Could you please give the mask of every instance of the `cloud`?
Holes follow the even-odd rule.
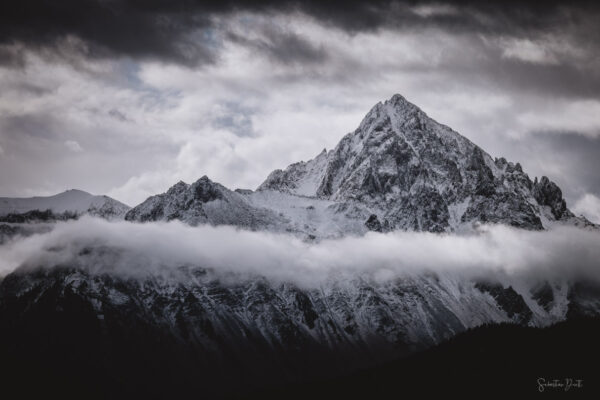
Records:
[[[78,153],[83,152],[83,149],[77,141],[72,140],[68,140],[64,142],[65,146],[71,151],[75,153]]]
[[[480,278],[495,276],[507,276],[537,279],[587,279],[600,280],[600,261],[599,232],[567,227],[541,232],[532,232],[501,226],[487,226],[478,234],[460,236],[409,232],[398,232],[386,234],[370,233],[365,236],[322,241],[314,244],[304,242],[292,236],[239,230],[229,227],[190,227],[178,222],[137,224],[125,222],[113,222],[85,217],[77,221],[60,223],[50,232],[17,239],[0,246],[0,273],[6,274],[18,268],[66,266],[82,268],[94,273],[109,273],[140,277],[156,274],[177,275],[178,267],[201,267],[223,279],[243,279],[260,276],[275,282],[292,282],[302,286],[320,285],[324,280],[362,277],[367,279],[386,280],[413,274],[434,273]]]
[[[141,3],[136,1],[68,0],[60,3],[26,0],[22,3],[4,2],[0,8],[0,43],[6,44],[21,43],[26,47],[53,54],[73,55],[96,58],[105,58],[124,56],[143,59],[153,57],[184,64],[194,64],[201,61],[210,62],[213,56],[210,47],[207,42],[196,38],[209,23],[202,13],[203,9],[185,1]],[[73,40],[82,42],[82,46],[76,49],[70,48],[65,41]]]
[[[555,64],[558,62],[551,52],[547,48],[527,39],[513,39],[502,43],[503,50],[502,55],[503,57],[519,59],[528,62],[546,64]]]
[[[564,105],[560,114],[552,114],[544,112],[539,112],[531,111],[522,113],[518,118],[519,123],[523,125],[528,131],[542,131],[547,130],[581,132],[592,137],[600,136],[600,118],[597,117],[600,115],[600,99],[588,100],[571,101]]]
[[[108,111],[108,115],[109,115],[117,120],[121,122],[130,122],[130,120],[125,114],[118,110],[113,108],[114,109],[112,109]]]
[[[600,223],[600,197],[588,193],[583,196],[576,202],[572,208],[573,212],[583,215],[591,221],[595,223]]]
[[[252,17],[246,20],[241,28],[229,25],[228,39],[235,43],[248,48],[253,52],[258,52],[262,53],[273,60],[287,65],[300,64],[315,64],[325,62],[328,55],[327,51],[321,46],[315,44],[302,35],[288,29],[276,23],[260,18]],[[249,20],[255,22],[250,25]]]
[[[460,13],[458,8],[450,4],[437,4],[427,4],[417,5],[411,9],[413,12],[421,17],[426,18],[434,16],[446,16],[450,15],[452,16],[456,15]]]
[[[597,48],[596,38],[598,29],[593,22],[599,7],[593,2],[571,2],[550,1],[540,5],[535,2],[520,2],[512,1],[492,3],[473,1],[403,1],[380,0],[320,1],[315,0],[241,1],[193,1],[181,0],[142,2],[131,0],[66,0],[59,3],[30,0],[18,2],[3,2],[0,11],[0,59],[4,64],[23,65],[21,48],[25,47],[54,56],[69,57],[75,54],[82,57],[101,58],[127,57],[139,60],[159,60],[190,66],[206,65],[217,61],[222,47],[221,39],[228,33],[220,31],[219,21],[237,13],[243,13],[303,15],[323,25],[352,34],[376,31],[382,29],[406,30],[436,27],[452,32],[522,37],[560,28],[580,41]],[[294,36],[275,32],[268,41],[247,41],[249,45],[266,49],[285,61],[295,57],[289,50],[296,48],[300,57],[309,62],[321,57],[310,45]],[[75,47],[68,45],[74,41],[82,44]]]
[[[74,187],[91,192],[104,193],[114,186],[126,182],[131,176],[157,167],[175,155],[179,143],[168,136],[169,128],[160,122],[164,111],[170,107],[168,97],[143,87],[136,87],[136,82],[126,79],[133,66],[127,63],[102,62],[89,64],[85,70],[66,64],[51,63],[32,54],[24,70],[7,69],[0,72],[0,86],[5,94],[0,100],[0,141],[7,154],[12,156],[0,159],[0,191],[7,196],[24,196],[56,193]],[[75,140],[85,152],[85,157],[65,157],[65,142]]]

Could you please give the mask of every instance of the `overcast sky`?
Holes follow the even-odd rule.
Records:
[[[600,8],[591,2],[547,2],[543,5],[507,1],[498,6],[467,1],[455,2],[235,2],[77,0],[54,2],[19,0],[0,4],[0,196],[49,195],[71,188],[110,195],[132,206],[182,180],[192,182],[204,175],[231,188],[256,188],[272,170],[315,157],[323,148],[332,149],[344,134],[354,129],[372,106],[398,92],[436,119],[472,140],[493,156],[520,162],[531,177],[546,175],[562,188],[570,208],[600,223]]]

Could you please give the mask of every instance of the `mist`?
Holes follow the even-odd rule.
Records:
[[[565,226],[542,232],[526,231],[499,225],[486,225],[474,233],[463,235],[418,232],[369,233],[362,237],[349,237],[310,243],[290,235],[246,231],[226,226],[207,226],[191,227],[179,222],[151,223],[109,222],[99,218],[85,217],[75,221],[61,222],[51,231],[13,239],[0,246],[0,278],[18,269],[25,270],[40,268],[67,267],[80,268],[95,274],[112,274],[141,278],[153,275],[169,275],[177,278],[180,267],[201,267],[219,278],[239,280],[260,276],[275,283],[290,282],[305,287],[319,286],[325,280],[345,276],[358,276],[379,281],[385,281],[408,275],[428,273],[455,274],[479,278],[505,276],[522,279],[582,279],[600,281],[600,232]]]

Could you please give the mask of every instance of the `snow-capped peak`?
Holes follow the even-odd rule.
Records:
[[[542,229],[548,213],[540,196],[534,194],[534,184],[519,166],[505,161],[497,163],[487,153],[463,136],[432,119],[418,107],[397,94],[385,102],[376,104],[367,114],[355,131],[346,135],[332,151],[320,154],[311,161],[292,164],[284,170],[275,170],[258,190],[274,190],[296,195],[325,199],[345,204],[341,209],[351,209],[350,214],[367,219],[374,215],[391,229],[399,229],[441,231],[456,230],[475,221],[504,223],[531,229]],[[550,213],[550,219],[572,218],[572,213]],[[560,194],[553,202],[560,206],[564,200]]]

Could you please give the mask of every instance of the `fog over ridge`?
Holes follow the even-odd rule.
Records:
[[[388,280],[407,274],[432,273],[456,273],[473,277],[515,275],[522,278],[549,279],[555,278],[600,280],[600,232],[562,226],[543,232],[526,231],[498,225],[483,226],[478,233],[465,235],[418,232],[369,233],[363,237],[351,237],[324,240],[318,243],[308,243],[290,235],[246,231],[224,226],[207,226],[191,227],[178,222],[136,224],[125,222],[108,222],[99,218],[85,217],[79,220],[60,223],[52,231],[10,241],[0,247],[0,276],[5,276],[16,269],[62,266],[81,268],[93,273],[107,273],[142,278],[150,274],[171,274],[183,266],[204,268],[222,276],[251,277],[261,276],[274,282],[290,282],[303,286],[317,286],[325,280],[343,274],[366,276],[376,280]]]

